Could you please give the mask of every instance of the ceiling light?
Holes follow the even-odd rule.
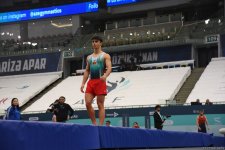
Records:
[[[73,25],[71,23],[65,24],[63,24],[51,23],[51,25],[56,27],[59,28],[71,27]]]
[[[205,19],[205,24],[208,24],[210,20],[211,19],[207,19],[206,21]]]
[[[38,44],[36,43],[32,43],[32,46],[36,46]]]

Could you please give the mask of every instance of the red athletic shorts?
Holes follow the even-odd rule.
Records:
[[[99,95],[107,95],[107,89],[106,82],[103,81],[99,79],[90,79],[87,84],[86,92],[84,93],[90,93],[94,95],[94,96]]]

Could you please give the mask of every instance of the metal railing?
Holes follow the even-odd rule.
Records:
[[[115,109],[122,109],[135,108],[133,109],[138,108],[145,108],[154,107],[159,104],[149,104],[151,105],[139,105],[123,106],[115,106],[105,107],[106,110]],[[191,103],[183,103],[185,104],[175,103],[173,102],[171,105],[170,101],[171,103],[171,100],[169,100],[166,104],[160,104],[162,107],[171,106],[191,106]],[[41,111],[35,111],[23,112],[20,114],[33,114],[46,113],[47,110],[39,110]],[[213,102],[213,105],[218,105],[225,104],[225,101],[220,101],[222,102]],[[86,108],[72,108],[76,111],[86,111]],[[1,116],[5,115],[5,113],[0,113],[0,117]],[[97,109],[97,107],[94,107],[94,109]],[[202,103],[203,105],[206,103]],[[173,101],[174,101],[176,100],[172,100]]]
[[[154,107],[159,104],[149,104],[151,105],[138,105],[122,106],[115,106],[105,107],[106,110],[113,109],[120,109],[135,108],[143,108]],[[162,107],[171,106],[191,106],[191,103],[183,103],[185,104],[175,103],[173,102],[171,105],[170,101],[171,102],[176,100],[169,100],[169,103],[164,104],[160,104]],[[39,110],[41,111],[36,111],[22,112],[22,114],[29,114],[40,113],[44,113],[47,111],[45,110]],[[218,105],[225,104],[225,101],[221,101],[223,102],[213,102],[213,105]],[[79,111],[86,110],[86,108],[72,108],[76,111]],[[94,107],[94,109],[99,109],[96,107]],[[202,103],[203,105],[206,103]]]
[[[164,46],[169,46],[179,44],[181,43],[186,44],[203,44],[205,35],[223,33],[225,33],[224,18],[218,19],[220,18],[214,18],[216,19],[211,19],[208,24],[205,24],[205,21],[203,20],[195,22],[192,22],[188,24],[184,24],[174,35],[175,37],[166,38],[167,35],[163,35],[159,39],[157,38],[151,37],[143,39],[141,35],[138,36],[138,29],[136,34],[132,36],[128,35],[128,36],[123,35],[123,37],[113,39],[108,40],[107,34],[105,33],[97,33],[100,35],[104,38],[107,48],[114,51],[113,49],[128,49],[134,47],[144,47],[147,45],[151,47]],[[4,50],[0,48],[0,56],[4,56],[25,55],[29,54],[42,53],[60,51],[74,50],[76,54],[80,55],[84,51],[91,48],[91,44],[90,40],[91,38],[95,33],[91,34],[81,35],[78,34],[73,36],[71,41],[72,42],[65,46],[57,46],[53,47],[39,48],[35,49],[35,48],[18,51],[8,50]],[[133,31],[136,28],[132,28]],[[125,30],[127,29],[122,29]],[[109,32],[108,30],[107,33]]]

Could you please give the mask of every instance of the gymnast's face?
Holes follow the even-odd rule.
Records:
[[[94,39],[92,41],[92,47],[93,49],[97,49],[101,48],[102,44],[102,42],[98,40]]]

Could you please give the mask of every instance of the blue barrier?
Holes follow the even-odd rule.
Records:
[[[11,121],[0,121],[0,150],[13,150],[17,149],[22,150],[65,150],[88,149],[100,149],[98,128],[94,126],[88,125],[80,125],[60,123],[44,122],[33,122]]]
[[[225,147],[225,137],[221,137],[215,136],[213,138],[213,146],[218,147]]]
[[[95,126],[89,125],[82,125],[66,123],[38,122],[10,121],[0,121],[0,150],[12,150],[16,149],[27,150],[60,150],[64,149],[66,150],[89,149],[112,148],[151,148],[162,147],[160,148],[169,147],[205,147],[214,145],[219,146],[223,145],[224,137],[214,137],[211,135],[202,133],[186,132],[164,131],[144,129],[139,129],[116,127]]]
[[[99,131],[101,146],[103,148],[140,148],[161,147],[206,147],[212,145],[212,136],[208,134],[201,133],[185,132],[165,131],[157,130],[139,129],[129,128],[107,127],[99,127]]]

